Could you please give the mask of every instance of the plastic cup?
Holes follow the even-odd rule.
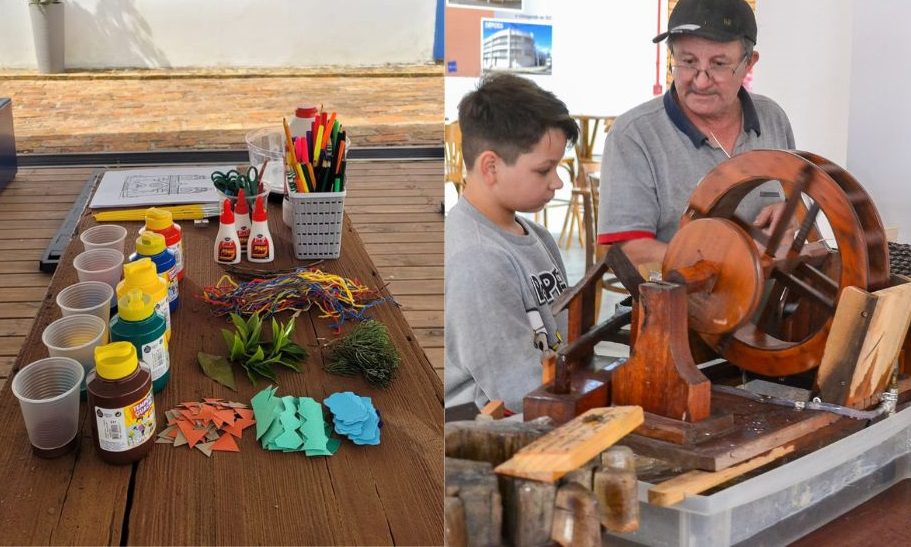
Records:
[[[81,364],[86,375],[95,368],[94,353],[95,347],[108,343],[108,333],[107,324],[100,318],[94,315],[78,314],[63,317],[49,324],[42,333],[42,340],[52,357],[65,357],[73,359]]]
[[[127,235],[127,229],[120,225],[108,224],[93,226],[79,235],[86,251],[98,248],[102,248],[115,249],[122,253],[124,252],[125,239]]]
[[[116,285],[121,279],[124,256],[123,252],[108,248],[98,248],[85,251],[76,256],[73,262],[80,282],[91,281],[98,281],[108,284],[112,289],[116,289]],[[116,295],[111,300],[111,307],[116,306]]]
[[[79,404],[79,387],[84,381],[85,371],[78,361],[64,357],[50,357],[33,362],[21,369],[13,378],[11,388],[19,403],[33,451],[37,456],[51,458],[61,456],[73,449],[78,444]]]
[[[98,281],[86,281],[74,284],[62,290],[56,297],[56,302],[64,317],[72,315],[85,314],[100,317],[108,326],[110,319],[110,303],[115,294],[114,289],[106,283]]]
[[[250,165],[261,170],[267,158],[269,162],[262,176],[264,184],[274,193],[284,193],[284,184],[286,176],[285,151],[286,138],[282,129],[264,128],[248,132],[245,139],[248,148]]]

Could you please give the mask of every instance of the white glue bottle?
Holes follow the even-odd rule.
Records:
[[[240,242],[240,249],[242,253],[246,251],[247,242],[250,235],[251,224],[248,205],[245,194],[243,189],[239,189],[238,195],[234,210],[235,218],[235,223],[237,235]]]
[[[274,244],[269,229],[266,211],[261,196],[257,196],[256,199],[252,219],[252,226],[247,248],[247,259],[251,262],[255,262],[262,263],[274,261]]]
[[[230,200],[224,199],[222,213],[220,217],[220,224],[218,233],[216,237],[214,249],[214,259],[217,263],[228,264],[234,264],[239,263],[241,259],[240,242],[236,231],[233,212],[230,204]]]
[[[289,124],[292,137],[300,137],[305,136],[307,131],[310,131],[312,125],[319,113],[317,106],[308,105],[296,108],[295,113]]]

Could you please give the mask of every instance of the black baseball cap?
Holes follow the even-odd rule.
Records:
[[[668,30],[654,38],[652,42],[657,43],[672,35],[693,35],[720,42],[729,42],[746,38],[756,44],[757,28],[755,17],[751,7],[743,0],[680,0],[670,15],[668,22]]]

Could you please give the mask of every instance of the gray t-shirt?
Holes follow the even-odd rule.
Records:
[[[727,159],[727,155],[688,120],[674,99],[674,86],[664,96],[653,99],[619,116],[607,136],[602,159],[598,243],[607,244],[643,237],[652,237],[667,243],[676,231],[690,197],[700,180],[713,168]],[[743,112],[743,129],[735,144],[734,155],[756,149],[794,149],[794,137],[788,118],[778,105],[766,97],[749,93],[742,89],[739,94]],[[743,219],[752,222],[763,207],[782,199],[779,183],[772,181],[762,185],[745,197],[737,211]]]
[[[445,225],[445,270],[444,293],[445,347],[445,407],[473,402],[480,408],[491,400],[503,400],[508,409],[521,413],[523,397],[541,384],[541,357],[544,346],[553,347],[566,332],[566,312],[553,316],[549,305],[566,289],[565,270],[557,245],[545,228],[517,216],[526,234],[521,236],[505,232],[484,216],[463,197],[449,213]]]

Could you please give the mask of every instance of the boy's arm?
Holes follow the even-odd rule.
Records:
[[[448,260],[446,266],[445,317],[447,366],[459,367],[469,373],[486,400],[503,400],[510,411],[521,412],[523,397],[541,384],[541,352],[534,347],[534,335],[527,316],[521,293],[520,281],[516,269],[505,256],[494,251],[479,249],[469,256],[465,252]]]

